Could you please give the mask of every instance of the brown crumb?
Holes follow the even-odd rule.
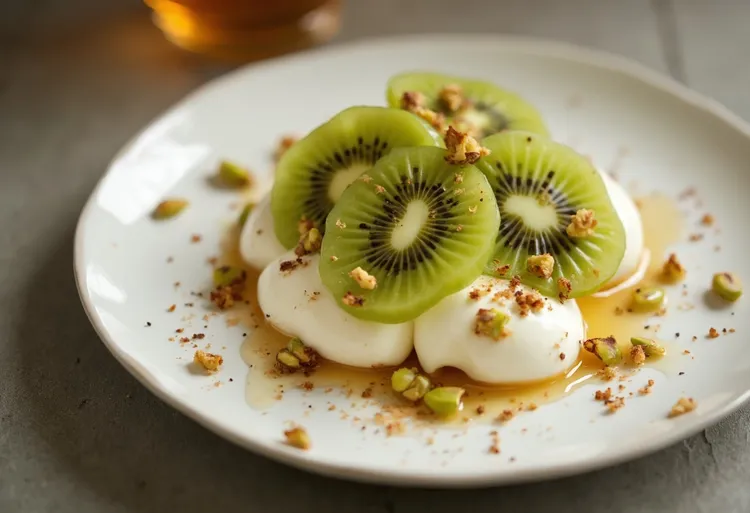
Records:
[[[617,377],[617,372],[616,368],[607,366],[603,369],[597,372],[598,377],[606,381],[609,381]]]
[[[192,339],[194,340],[199,339],[203,339],[205,338],[205,334],[203,333],[196,333],[192,335]]]
[[[605,402],[605,404],[609,412],[610,413],[614,413],[620,409],[625,406],[625,401],[623,397],[615,397],[615,398]]]
[[[457,112],[463,107],[465,106],[466,102],[461,86],[457,84],[447,84],[438,92],[438,99],[442,106],[446,110],[451,113]]]
[[[651,390],[655,383],[653,379],[649,379],[646,385],[638,390],[639,395],[647,395],[651,393]]]
[[[312,391],[314,388],[314,383],[313,383],[310,381],[306,381],[301,384],[301,388],[307,391]]]
[[[402,94],[400,105],[401,109],[409,111],[423,119],[439,132],[442,133],[444,129],[445,121],[444,115],[429,109],[424,106],[425,98],[421,92],[407,91]]]
[[[298,139],[296,136],[286,135],[280,139],[274,152],[274,161],[278,162],[282,156]]]
[[[567,279],[562,277],[557,280],[558,289],[559,293],[558,296],[561,303],[564,303],[569,297],[572,290],[572,286],[570,281]]]
[[[511,266],[506,264],[507,265],[500,265],[496,267],[495,271],[498,275],[502,276],[506,274],[510,269]]]
[[[679,261],[675,253],[671,253],[668,259],[663,265],[662,274],[663,278],[671,282],[675,282],[684,279],[686,274],[686,270]]]
[[[595,211],[588,209],[581,209],[571,216],[570,224],[566,227],[566,232],[569,237],[576,238],[583,238],[592,236],[596,227],[599,223],[595,218]]]
[[[296,427],[289,430],[285,430],[284,434],[287,444],[293,447],[303,450],[308,450],[311,446],[311,442],[307,431],[301,427]]]
[[[705,237],[701,234],[697,233],[693,234],[692,233],[689,237],[689,240],[692,242],[696,242],[701,240]]]
[[[705,226],[711,226],[713,225],[715,221],[714,217],[710,214],[705,214],[701,219],[701,224]]]
[[[718,330],[717,330],[713,327],[712,326],[709,330],[707,337],[713,339],[713,338],[717,338],[720,336]]]
[[[549,279],[552,275],[554,268],[555,260],[550,254],[544,253],[546,254],[529,256],[527,260],[527,270],[538,277],[545,279]]]
[[[447,150],[446,161],[454,165],[472,164],[476,162],[481,158],[490,154],[490,150],[484,147],[468,134],[456,130],[451,126],[449,126],[444,138]]]
[[[599,390],[596,391],[594,397],[596,401],[607,401],[611,399],[612,394],[612,390],[608,387],[607,389],[603,391]]]
[[[382,194],[385,192],[385,188],[383,186],[379,185],[375,185],[375,190],[376,194]]]
[[[169,313],[174,312],[176,308],[176,304],[172,304],[167,310]]]
[[[630,355],[632,360],[635,365],[642,365],[646,360],[646,355],[644,350],[642,346],[638,345],[631,346]]]
[[[497,419],[501,422],[507,422],[511,420],[514,416],[514,414],[513,410],[508,409],[504,409],[498,416]]]
[[[194,362],[202,366],[206,370],[210,372],[214,372],[218,370],[223,363],[223,357],[220,355],[206,352],[201,350],[197,350],[194,355]]]
[[[210,295],[210,299],[212,303],[216,305],[219,309],[224,310],[230,308],[234,305],[234,299],[231,287],[227,286],[223,286],[211,291]]]
[[[544,307],[544,300],[540,293],[535,290],[528,292],[517,291],[514,295],[516,303],[519,307],[521,317],[526,317],[530,311],[537,312],[541,311]]]
[[[476,413],[477,415],[481,415],[485,413],[485,406],[483,405],[478,405],[476,409]]]
[[[425,101],[425,97],[422,93],[414,91],[407,91],[402,94],[401,101],[400,109],[406,110],[412,112],[416,109],[424,106]]]
[[[492,441],[489,450],[490,454],[500,454],[501,450],[500,449],[500,440],[499,435],[497,431],[491,431],[491,437]]]
[[[203,237],[199,234],[193,234],[191,237],[191,243],[197,243],[201,242],[202,238]]]
[[[349,272],[349,276],[363,289],[371,290],[375,289],[377,285],[377,281],[376,277],[370,274],[366,271],[360,267],[356,267],[356,268]]]
[[[532,402],[530,403],[529,403],[526,409],[528,411],[535,411],[537,408],[538,410],[538,405],[536,403]]]
[[[372,387],[368,387],[362,392],[361,397],[364,398],[371,398],[373,394],[373,390]]]
[[[668,417],[673,418],[690,412],[694,410],[697,406],[697,402],[693,398],[681,397],[673,406],[669,412]]]
[[[349,291],[343,296],[342,301],[345,305],[353,307],[359,307],[363,306],[364,302],[364,298],[361,296],[355,296]]]
[[[566,354],[564,353],[560,353],[559,355],[559,359],[562,361],[566,359]]]

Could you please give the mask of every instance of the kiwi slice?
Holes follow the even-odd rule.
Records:
[[[437,146],[442,144],[439,135],[423,121],[404,111],[382,107],[363,107],[345,109],[298,141],[284,153],[277,165],[275,181],[271,194],[271,207],[277,238],[287,248],[295,247],[299,238],[298,223],[303,218],[309,220],[323,232],[327,215],[346,187],[392,148],[403,146]]]
[[[503,89],[490,82],[435,73],[416,72],[396,75],[389,80],[387,88],[387,99],[390,107],[402,107],[403,94],[409,92],[421,93],[424,100],[422,106],[445,116],[446,123],[462,129],[463,122],[474,128],[473,137],[483,137],[506,130],[523,130],[547,136],[548,131],[540,113],[531,104],[515,93]],[[456,87],[465,101],[459,105],[446,100],[445,90]]]
[[[486,263],[492,253],[499,224],[499,212],[489,184],[482,172],[472,165],[457,167],[445,161],[446,151],[440,148],[396,148],[346,189],[328,217],[319,268],[322,282],[346,311],[357,318],[385,323],[401,323],[415,318],[445,297],[468,285],[483,272]]]
[[[600,175],[588,159],[566,146],[539,135],[516,131],[489,136],[481,144],[491,150],[491,154],[474,164],[484,173],[493,189],[502,218],[493,255],[486,272],[499,276],[519,276],[521,281],[548,296],[579,297],[594,292],[615,274],[625,252],[625,232]],[[552,268],[543,264],[550,264],[548,257],[528,260],[537,255],[550,255],[555,259]]]

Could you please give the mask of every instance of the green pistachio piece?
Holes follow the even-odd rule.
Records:
[[[605,338],[595,338],[589,339],[583,342],[584,349],[596,355],[605,365],[610,366],[617,365],[622,359],[622,354],[614,337],[607,337]]]
[[[235,283],[244,279],[246,274],[246,272],[241,268],[229,266],[222,266],[215,269],[213,273],[213,280],[216,287],[230,286]]]
[[[658,356],[662,356],[666,354],[666,349],[655,341],[654,340],[640,337],[631,337],[631,344],[634,346],[641,346],[648,357]]]
[[[182,212],[189,204],[187,200],[177,198],[165,200],[158,204],[152,213],[152,218],[161,220],[173,218]]]
[[[727,272],[722,273],[718,273],[713,276],[712,287],[713,291],[722,298],[727,301],[733,302],[739,299],[743,293],[741,281],[737,275]]]
[[[218,178],[226,186],[234,188],[239,188],[248,186],[251,182],[251,176],[248,170],[234,163],[227,161],[221,161],[218,171]]]
[[[313,358],[314,353],[312,349],[308,347],[297,337],[293,337],[288,343],[287,350],[291,353],[303,364],[310,363]]]
[[[255,206],[255,203],[249,203],[245,205],[238,218],[238,225],[243,228],[250,214]]]
[[[418,375],[407,389],[401,394],[408,400],[414,402],[418,401],[420,399],[430,390],[431,384],[430,380],[426,377],[421,375]]]
[[[651,312],[658,311],[662,306],[666,298],[665,292],[662,288],[654,287],[644,287],[636,289],[633,293],[632,304],[634,309],[643,312]]]
[[[479,309],[476,315],[474,328],[475,334],[487,336],[495,340],[500,340],[506,333],[505,328],[510,319],[508,315],[501,311],[493,308],[494,309]]]
[[[278,352],[276,356],[276,359],[279,364],[286,369],[293,371],[298,369],[301,367],[301,363],[299,359],[294,355],[285,349]]]
[[[392,373],[391,380],[392,389],[396,392],[401,393],[407,390],[417,377],[417,369],[401,368]]]
[[[425,394],[423,399],[426,406],[436,414],[442,417],[447,417],[456,414],[461,410],[463,405],[462,398],[465,393],[465,389],[458,387],[440,387],[431,390]]]

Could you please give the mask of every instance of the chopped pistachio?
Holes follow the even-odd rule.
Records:
[[[666,298],[665,291],[658,287],[641,287],[643,288],[638,288],[633,292],[632,301],[633,309],[643,312],[647,312],[656,311],[660,309]]]
[[[247,273],[242,269],[237,267],[227,266],[222,266],[215,269],[213,273],[213,280],[215,287],[221,287],[230,286],[245,279]]]
[[[182,212],[189,204],[187,200],[177,198],[165,200],[158,204],[152,213],[152,218],[160,220],[173,218]]]
[[[422,398],[430,389],[431,383],[427,377],[420,375],[418,375],[407,389],[402,394],[406,399],[415,402]]]
[[[457,414],[463,407],[462,398],[465,393],[465,389],[458,387],[438,387],[426,393],[423,399],[426,406],[436,414],[442,417],[446,417]]]
[[[733,302],[739,299],[743,293],[741,280],[735,274],[727,272],[714,274],[712,284],[712,288],[715,293],[727,301]]]
[[[303,216],[298,222],[298,231],[301,237],[303,236],[313,228],[315,227],[315,223],[311,220]]]
[[[510,319],[508,315],[497,309],[479,309],[476,313],[474,330],[475,334],[487,336],[495,340],[499,340],[506,335],[506,326]]]
[[[483,146],[471,136],[466,133],[458,131],[451,126],[449,126],[444,138],[447,150],[447,154],[444,159],[451,164],[461,165],[466,164],[473,164],[483,157],[488,155],[492,152]]]
[[[303,244],[305,250],[310,253],[316,252],[320,249],[322,241],[322,236],[320,232],[317,228],[313,228],[307,232],[306,236],[304,237]]]
[[[287,344],[287,351],[288,351],[297,358],[302,365],[313,364],[317,356],[314,350],[305,345],[299,337],[292,337]]]
[[[593,210],[585,209],[581,209],[571,216],[570,224],[566,228],[566,232],[569,237],[576,238],[585,238],[593,235],[598,222],[595,218],[595,213]]]
[[[238,225],[243,228],[250,214],[255,206],[256,205],[252,203],[247,203],[243,208],[238,218]]]
[[[218,177],[222,184],[229,187],[236,188],[247,187],[251,182],[251,176],[248,170],[232,162],[224,160],[220,163],[218,171]]]
[[[407,390],[417,377],[417,369],[413,368],[400,368],[393,373],[391,377],[391,383],[392,389],[396,392],[401,393]]]
[[[603,338],[595,338],[589,339],[583,342],[584,349],[596,355],[605,365],[610,366],[618,364],[622,359],[622,354],[614,337],[607,337]]]
[[[527,258],[527,269],[531,274],[544,279],[548,279],[553,275],[555,261],[553,256],[547,253],[540,255],[532,255]]]
[[[297,357],[287,350],[283,349],[277,353],[276,358],[277,362],[285,369],[293,372],[301,367],[301,362]]]
[[[640,337],[631,337],[631,344],[634,346],[641,346],[648,357],[658,356],[662,356],[666,354],[666,349],[655,341],[654,340]]]

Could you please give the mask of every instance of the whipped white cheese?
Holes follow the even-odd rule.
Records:
[[[256,269],[261,270],[286,251],[275,235],[273,218],[270,205],[270,195],[266,195],[255,207],[246,220],[240,235],[240,252],[243,259],[246,263]]]
[[[331,294],[323,285],[318,272],[319,254],[301,257],[302,264],[295,263],[297,258],[292,250],[271,262],[260,275],[258,286],[258,301],[267,321],[280,331],[291,336],[297,336],[308,346],[314,349],[324,358],[343,364],[360,367],[394,366],[403,362],[413,349],[414,321],[398,324],[383,324],[357,319],[340,308]],[[281,271],[283,262],[285,267],[295,264],[293,269]]]
[[[571,367],[578,357],[581,342],[585,336],[584,322],[576,302],[571,299],[562,304],[556,299],[545,298],[543,307],[538,311],[528,310],[525,316],[521,316],[521,309],[513,297],[509,299],[495,295],[508,296],[509,281],[482,275],[470,286],[446,298],[415,320],[414,344],[420,363],[426,372],[431,373],[448,366],[460,369],[474,380],[494,384],[506,384],[540,380],[561,374]],[[511,317],[506,326],[508,334],[498,340],[474,332],[478,309],[496,309]],[[524,294],[532,292],[530,288],[518,284],[516,289]]]
[[[600,170],[601,175],[612,203],[625,229],[626,243],[626,249],[622,260],[616,273],[604,287],[624,280],[635,274],[644,255],[644,236],[642,222],[639,211],[635,203],[623,187],[606,173]]]

